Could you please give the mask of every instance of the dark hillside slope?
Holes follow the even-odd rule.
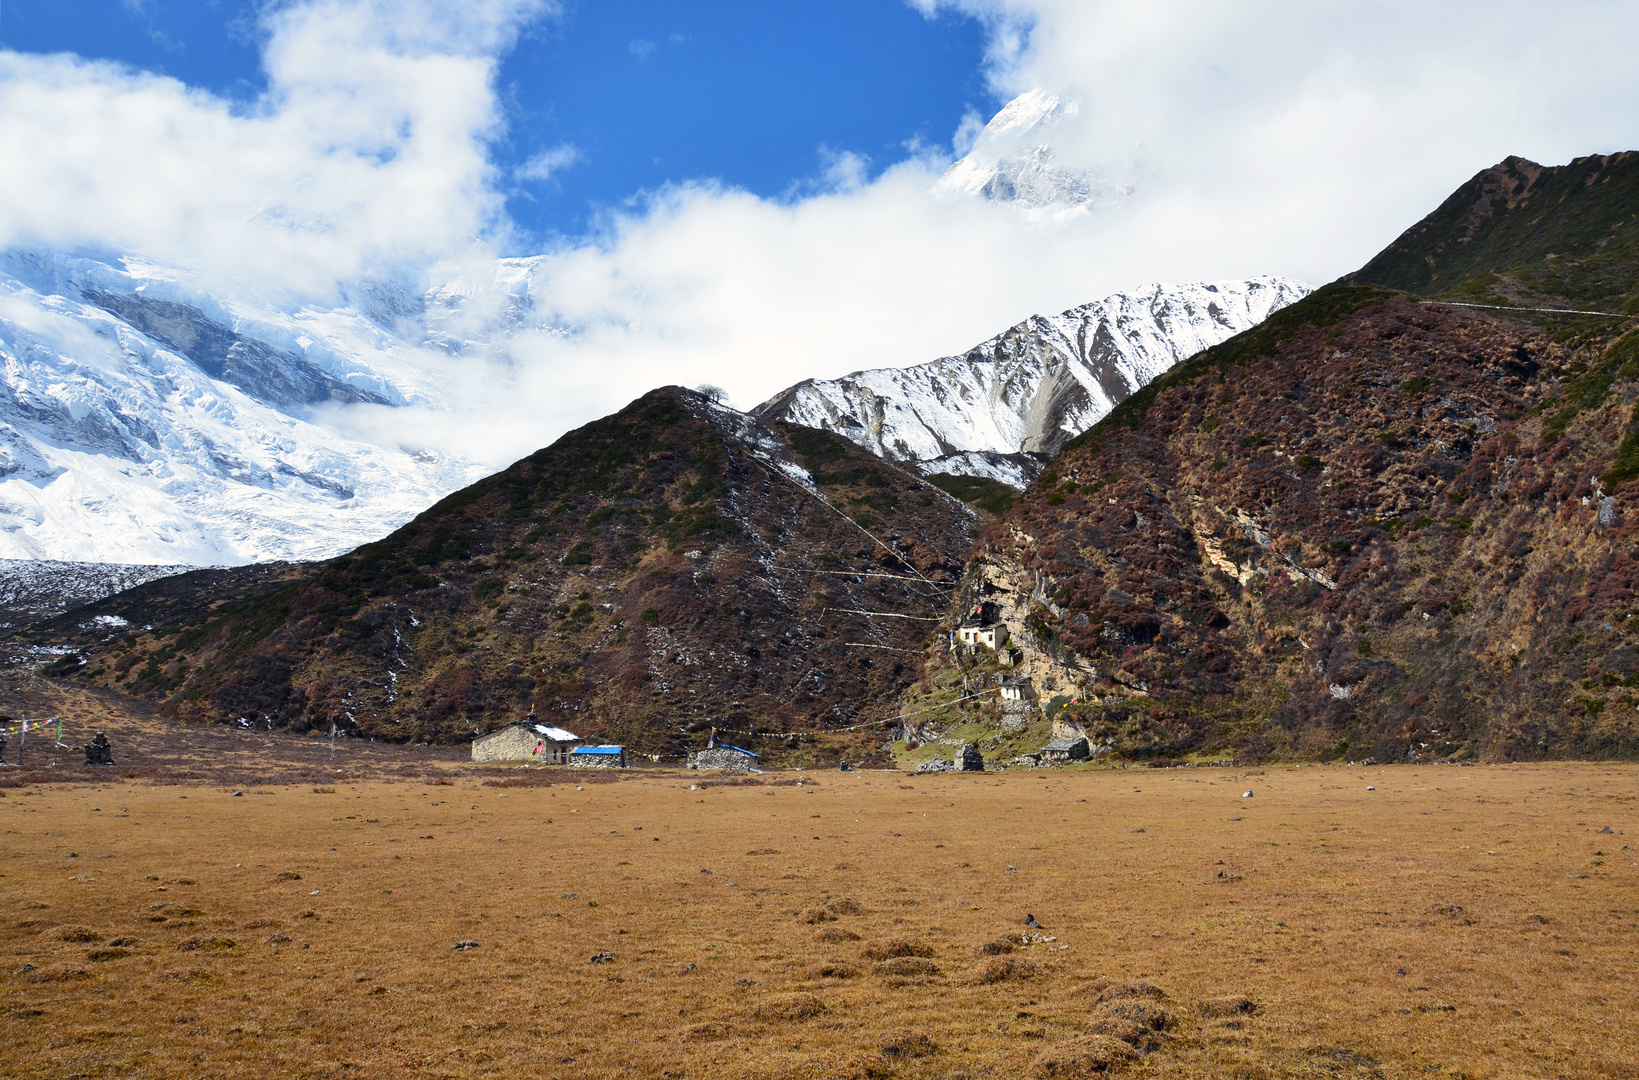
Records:
[[[982,542],[964,584],[962,603],[991,599],[1030,648],[1029,675],[1058,723],[1138,758],[1230,750],[1255,759],[1639,756],[1639,319],[1566,319],[1429,304],[1399,289],[1438,290],[1488,274],[1509,297],[1631,307],[1633,284],[1598,279],[1625,257],[1635,154],[1547,170],[1513,160],[1485,173],[1366,268],[1169,372],[1070,444]]]
[[[1472,178],[1426,218],[1411,228],[1348,280],[1386,286],[1424,296],[1507,305],[1573,308],[1639,314],[1639,151],[1583,158],[1561,167],[1545,167],[1514,156]]]
[[[89,680],[163,702],[166,711],[199,720],[262,723],[405,741],[454,742],[520,717],[532,699],[543,718],[590,738],[620,741],[648,753],[681,753],[711,726],[776,731],[836,728],[892,712],[930,623],[864,615],[846,609],[938,616],[969,552],[974,512],[926,483],[831,435],[802,428],[776,430],[680,388],[665,388],[446,499],[386,539],[329,562],[271,573],[252,569],[170,579],[70,613],[35,632],[34,642],[79,644],[85,651],[56,665],[62,677]],[[125,617],[134,629],[109,640],[98,614]]]

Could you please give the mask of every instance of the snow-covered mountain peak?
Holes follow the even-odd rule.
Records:
[[[1002,108],[986,125],[980,137],[995,139],[1006,134],[1024,133],[1051,126],[1063,117],[1076,114],[1078,107],[1074,102],[1066,102],[1058,95],[1041,90],[1032,90],[1019,95]]]
[[[1110,296],[1056,315],[1031,317],[963,354],[903,368],[860,371],[841,378],[808,380],[786,390],[753,410],[762,417],[832,430],[890,460],[914,464],[925,471],[987,476],[1018,487],[1028,483],[1048,456],[1103,417],[1122,400],[1179,361],[1247,329],[1311,291],[1304,284],[1284,278],[1262,277],[1248,280],[1152,286]]]
[[[1096,205],[1123,200],[1132,193],[1130,185],[1102,177],[1094,171],[1069,167],[1061,163],[1049,136],[1051,128],[1078,112],[1077,104],[1045,91],[1032,89],[1009,102],[980,131],[968,153],[945,172],[935,186],[935,195],[976,197],[1013,204],[1034,217],[1059,218],[1079,214]]]

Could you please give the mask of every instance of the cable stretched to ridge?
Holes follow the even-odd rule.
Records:
[[[917,579],[948,598],[950,592],[925,577],[912,563],[905,559],[889,545],[881,540],[836,506],[817,489],[810,489],[779,470],[773,468],[753,454],[746,455],[769,473],[778,476],[819,500],[822,504],[831,509],[899,561],[910,568]]]
[[[922,650],[913,650],[869,643],[844,642],[840,644],[846,647],[859,647],[879,649],[890,651],[897,651],[917,655],[922,655]]]
[[[869,611],[862,609],[847,609],[827,607],[822,610],[821,615],[829,611],[836,611],[846,613],[853,613],[871,616],[891,617],[918,621],[943,622],[943,617],[923,617],[894,613]]]
[[[771,568],[785,572],[836,576],[884,578],[909,581],[923,581],[923,578],[879,572],[851,571],[831,571],[815,570],[781,566]]]

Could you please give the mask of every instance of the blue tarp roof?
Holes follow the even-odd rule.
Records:
[[[615,755],[623,752],[625,747],[617,745],[598,745],[596,746],[582,746],[572,749],[570,754],[592,754]]]
[[[720,744],[719,748],[732,750],[754,757],[760,757],[760,755],[748,750],[742,748],[731,746],[727,744]]]

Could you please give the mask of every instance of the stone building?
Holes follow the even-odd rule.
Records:
[[[967,646],[983,646],[993,650],[999,650],[1005,646],[1010,638],[1007,625],[999,620],[996,605],[987,601],[979,605],[961,620],[956,631],[957,640]]]
[[[569,751],[567,763],[570,767],[581,768],[628,768],[627,752],[624,746],[616,745],[581,745]]]
[[[1030,682],[1027,678],[1004,679],[1000,685],[1000,698],[1007,701],[1022,701],[1029,700],[1032,690]]]
[[[1040,757],[1044,763],[1062,763],[1086,760],[1091,756],[1089,740],[1081,736],[1063,736],[1052,740],[1041,750]]]
[[[688,769],[707,770],[725,770],[747,772],[759,772],[760,756],[753,752],[728,745],[720,745],[690,753],[687,765]]]
[[[533,712],[527,720],[514,723],[474,738],[471,751],[472,760],[486,762],[525,762],[539,764],[566,764],[571,749],[582,741],[579,737],[561,728],[536,722]]]

